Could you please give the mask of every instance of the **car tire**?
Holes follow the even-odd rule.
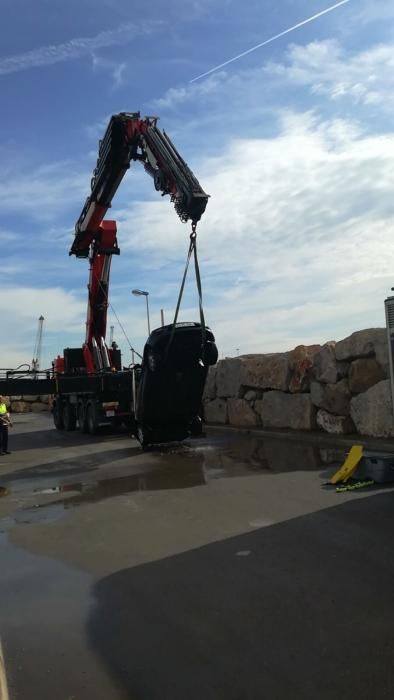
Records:
[[[204,353],[203,360],[205,365],[212,366],[217,364],[218,358],[218,349],[215,343],[211,341],[206,341],[204,348]]]

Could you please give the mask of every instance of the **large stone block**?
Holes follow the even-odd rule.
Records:
[[[211,423],[226,424],[228,421],[228,414],[227,401],[223,399],[216,399],[210,402],[204,404],[204,418],[207,423]]]
[[[283,391],[288,391],[290,374],[289,359],[287,353],[276,353],[272,354],[249,356],[245,356],[241,358],[241,363],[240,381],[241,385],[258,389],[275,389]]]
[[[319,352],[314,356],[313,375],[316,380],[322,383],[336,383],[340,379],[346,377],[349,369],[349,364],[345,362],[338,362],[336,358],[336,343],[333,341],[329,341],[323,345]]]
[[[339,416],[331,414],[323,409],[319,409],[317,413],[317,425],[321,427],[326,432],[334,434],[347,434],[355,432],[355,427],[350,417],[351,416]]]
[[[37,402],[40,400],[40,397],[36,395],[23,395],[21,398],[22,401],[30,403]]]
[[[321,346],[319,345],[313,345],[311,346],[299,345],[292,351],[288,353],[289,365],[291,376],[289,383],[289,390],[291,393],[304,392],[309,391],[310,387],[310,382],[311,370],[313,366],[314,358],[319,351]]]
[[[363,435],[378,437],[389,437],[394,435],[394,428],[390,384],[389,380],[383,380],[365,392],[352,398],[351,403],[351,416],[358,432]]]
[[[34,412],[47,412],[50,410],[48,404],[40,402],[35,402],[31,403],[31,411]]]
[[[26,413],[31,412],[31,406],[32,404],[27,402],[21,401],[12,401],[11,404],[11,411],[15,413]]]
[[[384,370],[375,358],[360,358],[351,363],[349,374],[349,385],[350,391],[354,394],[358,394],[366,391],[373,386],[386,378]]]
[[[261,391],[253,390],[250,390],[246,391],[243,397],[246,401],[251,402],[253,402],[262,398],[262,393]]]
[[[260,416],[258,416],[250,405],[245,399],[229,398],[227,402],[228,408],[228,417],[230,425],[242,427],[254,427],[260,424]]]
[[[220,360],[217,366],[216,377],[216,395],[218,398],[237,397],[240,389],[241,360],[238,358],[229,358],[222,360]]]
[[[362,357],[373,357],[376,353],[376,349],[378,349],[378,354],[382,353],[382,349],[386,341],[386,330],[383,328],[373,328],[355,332],[348,337],[336,343],[335,351],[337,360],[345,360],[354,359]]]
[[[347,379],[342,379],[336,384],[323,384],[319,382],[311,382],[311,399],[313,404],[319,408],[322,408],[326,410],[330,413],[345,416],[350,414],[350,403],[351,395]]]
[[[390,378],[389,361],[388,353],[387,334],[385,330],[384,334],[379,335],[379,339],[375,341],[375,353],[376,359],[385,374],[385,378]]]
[[[217,365],[215,366],[211,366],[209,367],[203,395],[203,401],[216,399],[216,383]]]
[[[262,423],[264,427],[271,428],[290,428],[296,430],[313,430],[316,426],[316,410],[313,405],[309,394],[288,394],[278,391],[268,391],[263,396],[261,412]]]

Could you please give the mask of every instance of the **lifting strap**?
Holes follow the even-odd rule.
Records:
[[[180,307],[182,299],[190,261],[193,254],[194,260],[196,283],[198,293],[201,329],[201,336],[202,346],[204,349],[206,336],[206,329],[202,298],[202,289],[197,250],[197,241],[196,224],[192,223],[192,232],[190,236],[190,241],[186,264],[177,303],[172,330],[168,345],[168,349],[172,342],[178,317]]]

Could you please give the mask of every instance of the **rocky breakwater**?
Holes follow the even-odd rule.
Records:
[[[220,360],[215,367],[210,368],[204,394],[204,414],[206,422],[248,428],[261,426],[265,428],[281,428],[310,431],[317,430],[339,434],[358,433],[364,435],[383,437],[394,436],[394,429],[389,377],[386,330],[380,328],[358,331],[338,342],[330,341],[323,345],[299,346],[289,352],[247,355]]]
[[[40,412],[51,411],[51,397],[47,396],[33,396],[17,396],[3,397],[8,408],[11,413],[21,413]]]

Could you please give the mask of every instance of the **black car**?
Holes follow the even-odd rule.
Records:
[[[203,328],[200,323],[188,322],[167,325],[152,331],[145,345],[141,370],[138,380],[136,415],[137,436],[142,445],[182,440],[192,434],[199,434],[201,430],[200,410],[203,392],[209,366],[217,363],[218,353],[213,332],[208,328]]]

